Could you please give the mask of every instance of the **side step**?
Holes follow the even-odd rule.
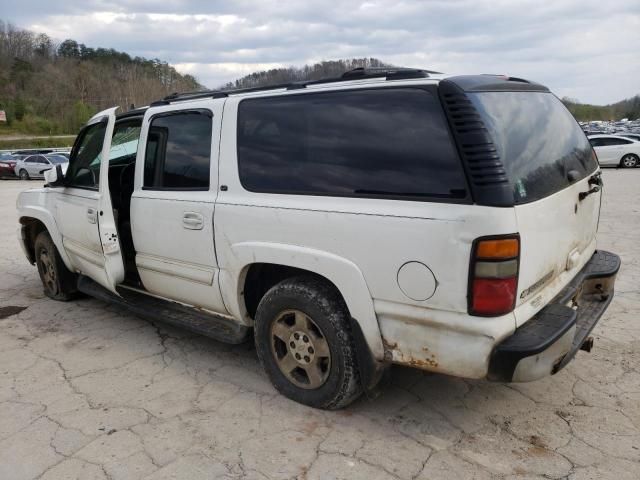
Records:
[[[251,329],[234,321],[224,317],[196,310],[175,302],[168,301],[126,289],[119,289],[120,297],[106,289],[88,277],[80,275],[78,279],[77,287],[80,292],[104,301],[117,304],[126,308],[134,314],[152,321],[157,321],[183,328],[225,343],[238,344],[245,342],[250,337]]]

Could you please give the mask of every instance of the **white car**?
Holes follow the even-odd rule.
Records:
[[[22,246],[30,262],[36,264],[47,296],[68,301],[79,291],[124,306],[136,314],[182,326],[225,342],[238,343],[253,337],[260,361],[276,388],[289,398],[317,408],[341,408],[375,385],[391,363],[464,377],[506,382],[535,380],[557,372],[593,341],[588,336],[612,300],[620,257],[595,248],[602,191],[600,171],[591,147],[572,115],[546,87],[522,79],[484,75],[451,77],[415,69],[355,70],[338,78],[257,89],[172,95],[141,109],[117,116],[114,108],[95,115],[79,133],[65,177],[50,169],[46,187],[22,192],[17,201]]]
[[[57,165],[61,165],[64,173],[66,170],[69,160],[65,157],[61,155],[49,154],[36,154],[32,155],[28,155],[17,162],[14,169],[16,174],[20,179],[24,180],[44,178],[44,172],[53,168]]]
[[[640,142],[627,137],[622,134],[617,135],[590,135],[588,138],[595,151],[601,166],[610,166],[630,168],[637,167],[640,163]]]

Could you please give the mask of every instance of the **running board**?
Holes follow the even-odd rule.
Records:
[[[97,299],[116,304],[124,307],[134,314],[152,321],[157,321],[183,328],[225,343],[234,344],[239,344],[244,342],[250,337],[251,329],[228,318],[210,313],[206,313],[177,303],[161,299],[126,289],[118,289],[122,297],[117,296],[88,277],[79,274],[77,285],[79,291]]]

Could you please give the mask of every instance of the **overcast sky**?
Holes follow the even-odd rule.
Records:
[[[250,0],[0,0],[0,17],[21,27],[48,34],[59,41],[72,38],[88,46],[113,48],[137,55],[170,61],[179,71],[195,75],[202,84],[212,88],[253,71],[341,58],[372,57],[401,66],[422,67],[449,73],[501,73],[528,78],[544,83],[560,96],[570,96],[586,103],[607,104],[640,93],[640,0],[406,0],[402,1]]]

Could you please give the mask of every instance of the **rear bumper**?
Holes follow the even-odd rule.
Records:
[[[622,262],[617,255],[604,251],[596,251],[587,264],[557,296],[534,317],[516,330],[514,334],[508,337],[495,347],[490,358],[488,376],[489,380],[505,382],[521,382],[532,381],[557,372],[568,364],[585,342],[613,298],[615,278]]]

